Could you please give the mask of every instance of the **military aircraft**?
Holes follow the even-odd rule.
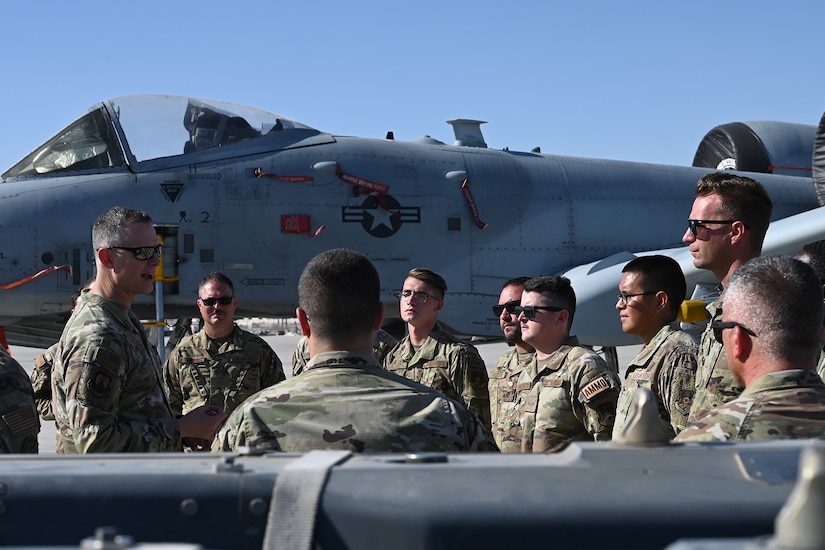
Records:
[[[332,135],[280,115],[220,101],[170,96],[127,96],[97,104],[1,175],[0,190],[0,320],[11,344],[45,347],[57,339],[70,306],[70,294],[94,272],[90,227],[97,214],[116,204],[149,211],[163,241],[162,305],[150,297],[140,298],[134,309],[145,319],[154,319],[160,306],[166,319],[192,315],[198,281],[210,271],[223,271],[234,280],[242,298],[239,316],[292,316],[296,304],[297,277],[308,260],[322,250],[337,247],[353,248],[369,256],[380,271],[388,314],[399,311],[393,294],[413,266],[428,266],[444,275],[450,288],[440,320],[460,334],[500,337],[498,322],[491,311],[504,281],[513,276],[555,274],[629,252],[679,247],[697,180],[711,169],[755,170],[775,201],[775,220],[819,207],[810,165],[816,126],[771,122],[733,123],[714,128],[699,145],[692,168],[569,157],[488,148],[477,120],[451,119],[456,142],[449,145],[426,136],[411,141],[365,138]],[[616,314],[598,309],[608,320],[587,331],[584,312],[574,329],[585,335],[582,343],[618,345],[624,342]]]
[[[595,344],[615,342],[620,326],[597,325],[587,314],[592,303],[602,317],[617,318],[600,303],[600,285],[619,281],[605,266],[616,266],[633,251],[665,249],[677,255],[696,181],[710,169],[754,170],[776,203],[774,228],[819,225],[818,179],[809,170],[815,127],[780,123],[735,123],[714,128],[700,145],[692,168],[564,157],[486,148],[478,121],[452,120],[457,142],[451,146],[426,137],[409,142],[333,136],[278,115],[222,102],[163,96],[134,96],[100,103],[3,174],[0,186],[0,314],[13,344],[43,346],[57,337],[71,292],[93,272],[90,225],[100,212],[117,203],[151,212],[164,243],[162,303],[170,317],[192,313],[197,283],[208,271],[223,270],[234,279],[247,315],[291,315],[298,275],[307,260],[321,250],[342,245],[365,252],[381,270],[386,305],[397,306],[391,294],[412,266],[430,266],[445,275],[451,288],[441,319],[461,333],[498,336],[498,326],[490,311],[504,280],[514,276],[569,272],[580,296],[576,328]],[[301,455],[241,449],[235,454],[184,454],[59,457],[0,456],[0,546],[15,547],[138,548],[131,542],[168,543],[165,548],[608,548],[662,548],[682,538],[718,537],[714,547],[702,542],[681,548],[734,548],[721,538],[768,535],[781,508],[774,547],[821,548],[825,541],[820,519],[825,450],[820,442],[793,441],[735,444],[684,444],[642,440],[573,444],[560,453],[541,455],[386,454],[354,456],[347,452],[321,451]],[[159,305],[147,297],[135,307],[150,319]],[[800,235],[777,237],[785,248]]]

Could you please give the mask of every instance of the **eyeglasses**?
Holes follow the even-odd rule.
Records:
[[[436,300],[441,300],[442,298],[432,295],[422,291],[402,290],[398,290],[393,292],[394,296],[401,300],[409,300],[411,297],[414,301],[422,303],[426,303],[429,298],[432,298]]]
[[[535,320],[537,310],[544,310],[549,311],[556,312],[564,310],[564,308],[557,307],[551,306],[516,306],[514,309],[517,315],[520,316],[523,312],[525,319],[530,320]]]
[[[143,261],[147,261],[151,259],[156,255],[160,256],[162,247],[163,246],[159,244],[155,246],[135,247],[111,246],[106,248],[131,251],[135,255],[136,259]]]
[[[513,300],[505,303],[492,306],[492,310],[497,317],[500,317],[503,311],[507,311],[510,316],[515,315],[517,307],[520,305],[520,300]]]
[[[697,232],[699,227],[703,227],[708,224],[733,224],[736,220],[706,220],[688,219],[688,227],[695,238],[697,236]]]
[[[647,291],[649,292],[633,293],[620,293],[616,295],[618,301],[621,301],[624,305],[628,304],[629,299],[638,296],[644,296],[653,295],[657,294],[657,291]]]
[[[233,296],[216,297],[206,298],[198,298],[205,306],[209,307],[213,307],[217,303],[223,305],[227,305],[231,304],[235,297]]]
[[[725,329],[729,329],[735,327],[739,327],[753,337],[757,337],[757,334],[752,330],[737,322],[733,321],[724,322],[724,321],[717,320],[712,322],[711,323],[711,328],[715,339],[718,343],[722,344],[722,331]]]

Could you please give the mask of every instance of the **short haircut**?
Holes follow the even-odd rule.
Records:
[[[447,285],[445,279],[439,274],[432,270],[425,268],[413,268],[406,276],[417,279],[425,283],[430,286],[439,290],[441,294],[440,299],[443,299],[447,289]]]
[[[200,282],[198,286],[198,291],[202,290],[204,286],[210,282],[214,282],[228,286],[231,290],[234,296],[234,286],[230,278],[224,274],[220,272],[211,272],[203,278]]]
[[[100,214],[93,224],[92,231],[92,242],[94,250],[122,245],[126,239],[126,229],[130,224],[139,223],[152,223],[152,218],[145,212],[123,207],[117,206],[111,208]]]
[[[728,172],[714,172],[704,176],[698,181],[695,192],[696,197],[700,197],[715,194],[721,198],[722,217],[731,220],[741,220],[754,235],[752,254],[759,255],[770,222],[773,206],[772,200],[762,185],[753,179]]]
[[[506,288],[510,286],[523,286],[531,277],[523,276],[509,279],[503,284],[502,289]]]
[[[821,282],[811,266],[800,260],[784,256],[766,256],[753,258],[735,270],[729,279],[725,292],[725,310],[736,314],[737,318],[729,319],[743,324],[755,332],[762,348],[768,356],[776,359],[783,358],[793,363],[807,354],[809,358],[819,348],[823,322],[823,294]]]
[[[300,277],[298,287],[299,304],[308,317],[312,332],[322,339],[340,342],[372,333],[380,307],[380,282],[378,272],[368,258],[357,252],[346,249],[333,249],[318,254],[307,264]]]
[[[568,330],[572,325],[576,307],[576,295],[569,279],[563,276],[543,276],[530,279],[524,283],[524,291],[540,293],[544,294],[552,300],[556,306],[562,307],[569,312],[568,325]]]
[[[682,302],[686,298],[687,286],[683,272],[678,262],[672,258],[662,255],[651,255],[636,258],[627,263],[622,270],[623,273],[636,273],[642,275],[643,292],[653,292],[664,291],[668,297],[669,309],[672,314],[671,321],[676,319]]]

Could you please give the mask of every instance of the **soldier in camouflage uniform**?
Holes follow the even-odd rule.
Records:
[[[226,451],[246,446],[290,452],[329,449],[370,452],[469,451],[496,450],[491,435],[463,405],[429,388],[383,370],[371,352],[375,331],[380,327],[383,316],[378,273],[367,258],[353,251],[336,248],[322,253],[309,262],[299,281],[299,307],[295,314],[308,341],[311,358],[301,375],[261,391],[234,411],[219,432],[212,446],[212,451]]]
[[[31,384],[28,375],[18,362],[9,355],[4,347],[0,344],[0,420],[0,453],[38,453],[38,440],[37,436],[40,430],[40,425],[36,408]]]
[[[152,292],[155,271],[160,262],[160,246],[150,217],[146,213],[114,206],[99,216],[93,225],[92,238],[96,263],[96,276],[92,290],[86,293],[65,327],[56,351],[52,382],[53,410],[57,427],[57,451],[61,453],[173,451],[182,450],[181,436],[211,439],[217,426],[225,416],[219,407],[205,406],[177,419],[173,416],[163,389],[159,357],[153,345],[148,342],[144,329],[131,309],[135,296]]]
[[[651,390],[657,401],[659,416],[666,431],[674,436],[685,428],[695,389],[697,344],[690,335],[678,329],[677,318],[680,306],[686,294],[686,282],[679,263],[665,255],[641,256],[624,265],[616,306],[624,332],[642,337],[644,347],[627,368],[625,381],[619,397],[612,438],[618,440],[626,422],[636,388],[645,387]]]
[[[534,359],[535,351],[533,347],[523,341],[520,324],[517,318],[515,308],[520,305],[525,282],[530,277],[521,277],[507,280],[502,289],[498,303],[492,310],[498,319],[507,344],[513,346],[497,362],[490,375],[488,387],[490,396],[492,431],[498,445],[502,446],[505,427],[502,421],[504,412],[515,409],[517,400],[517,381],[522,370]]]
[[[444,298],[447,288],[446,283],[442,276],[427,268],[415,268],[409,272],[401,291],[397,292],[400,303],[401,318],[407,323],[408,333],[385,357],[383,367],[390,371],[435,389],[454,399],[462,402],[479,417],[486,427],[491,428],[487,369],[480,355],[474,346],[460,340],[441,328],[437,321],[438,313],[444,306]]]
[[[203,329],[181,341],[167,358],[163,369],[165,386],[172,411],[176,414],[185,414],[205,404],[219,405],[227,415],[249,397],[260,390],[285,380],[282,364],[277,355],[263,339],[239,328],[234,322],[234,313],[238,304],[232,281],[223,273],[215,272],[206,276],[199,284],[197,304],[203,321]]]
[[[695,268],[710,270],[720,282],[720,297],[708,307],[712,321],[721,317],[724,296],[722,289],[731,275],[740,265],[760,254],[772,211],[772,201],[761,184],[752,179],[727,172],[705,174],[697,183],[694,201],[688,222],[689,226],[681,240],[689,246]],[[743,389],[732,376],[721,344],[715,341],[709,327],[702,335],[699,348],[696,381],[696,390],[689,417],[690,422],[716,407],[737,397]]]
[[[825,437],[825,385],[814,371],[823,323],[823,294],[820,280],[812,268],[803,262],[787,257],[769,256],[750,260],[733,273],[727,286],[725,308],[721,320],[715,321],[711,329],[716,339],[724,340],[724,349],[733,377],[746,388],[738,398],[720,406],[694,421],[676,437],[675,441],[725,441]]]
[[[375,331],[373,347],[373,355],[380,364],[389,351],[399,342],[391,335],[383,329]],[[304,370],[309,359],[309,351],[308,340],[304,335],[298,343],[292,357],[292,372],[293,376],[297,376]]]
[[[34,362],[35,364],[31,374],[31,380],[38,412],[44,420],[54,420],[52,408],[51,376],[54,360],[54,354],[57,349],[57,342],[51,346],[42,354],[35,358]],[[72,307],[71,312],[73,313],[78,304],[83,292],[90,288],[93,279],[90,279],[82,288],[75,291],[72,295],[71,299]]]
[[[572,441],[610,440],[621,383],[618,376],[597,353],[578,345],[576,338],[569,335],[575,311],[576,297],[569,280],[563,276],[533,278],[525,283],[520,306],[516,307],[524,341],[536,349],[536,358],[520,373],[517,384],[518,395],[515,409],[502,412],[500,423],[503,427],[501,452],[541,452],[562,450]]]

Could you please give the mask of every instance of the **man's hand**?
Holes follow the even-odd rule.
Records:
[[[210,441],[212,440],[218,428],[226,417],[226,415],[220,407],[213,405],[203,405],[189,412],[178,420],[181,437],[186,438],[186,437],[202,439]]]

